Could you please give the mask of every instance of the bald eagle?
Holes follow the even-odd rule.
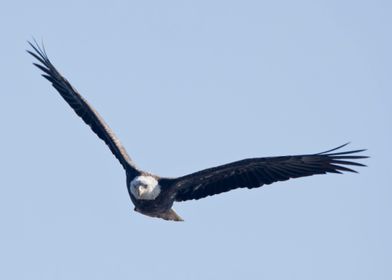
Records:
[[[321,153],[287,156],[250,158],[203,170],[183,176],[175,178],[162,177],[143,171],[136,166],[116,136],[98,113],[58,71],[50,61],[43,46],[28,42],[32,49],[26,51],[39,61],[33,64],[44,72],[42,76],[48,80],[75,112],[109,148],[125,170],[127,190],[137,212],[152,217],[175,221],[182,221],[182,219],[172,208],[174,202],[196,200],[240,188],[252,189],[280,181],[318,174],[350,172],[357,172],[346,166],[366,166],[354,160],[368,158],[363,155],[357,155],[366,150],[336,151],[348,144]]]

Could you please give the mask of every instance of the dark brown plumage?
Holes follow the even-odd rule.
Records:
[[[27,51],[42,64],[34,63],[34,65],[44,72],[43,77],[50,81],[54,87],[75,112],[88,125],[98,137],[104,141],[126,171],[127,187],[130,197],[135,206],[136,211],[148,216],[161,218],[167,220],[182,221],[172,208],[173,202],[198,199],[232,190],[238,188],[254,188],[280,181],[284,181],[288,179],[327,173],[356,172],[346,166],[365,166],[355,161],[367,157],[357,154],[366,150],[358,150],[342,152],[335,152],[347,144],[328,151],[316,154],[289,156],[258,158],[247,159],[207,169],[177,178],[163,178],[138,169],[129,156],[117,137],[96,111],[71,85],[57,70],[49,60],[43,47],[29,42],[34,51]]]
[[[354,155],[366,150],[359,150],[344,152],[330,153],[347,145],[346,144],[332,150],[316,154],[289,156],[258,158],[247,159],[212,168],[204,170],[175,179],[172,183],[178,188],[176,196],[176,201],[184,201],[194,199],[198,199],[228,191],[238,188],[254,188],[280,181],[319,174],[334,173],[341,173],[342,171],[357,172],[343,165],[362,166],[366,166],[356,162],[346,160],[354,160],[366,158],[366,156]]]
[[[138,170],[117,137],[96,110],[91,106],[88,103],[78,92],[57,70],[50,61],[47,56],[44,47],[40,48],[38,44],[34,45],[32,43],[28,42],[36,53],[27,50],[27,52],[37,59],[42,65],[36,63],[32,63],[46,74],[42,74],[42,76],[51,82],[53,86],[60,94],[64,99],[72,108],[78,116],[82,118],[85,123],[90,126],[97,136],[105,142],[115,156],[120,162],[125,169],[134,169],[134,173],[137,174]]]

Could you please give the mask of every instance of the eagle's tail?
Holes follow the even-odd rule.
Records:
[[[180,221],[185,221],[172,209],[169,210],[163,213],[158,214],[157,217],[167,220],[179,222]]]

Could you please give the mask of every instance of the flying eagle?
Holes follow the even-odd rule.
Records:
[[[363,159],[368,157],[356,154],[366,150],[356,150],[340,152],[335,152],[346,144],[322,153],[301,155],[257,158],[246,159],[207,169],[176,178],[161,177],[141,170],[136,166],[116,136],[98,113],[57,70],[48,58],[44,48],[35,43],[28,42],[33,50],[26,51],[42,64],[32,63],[45,73],[41,75],[51,82],[53,86],[76,113],[93,131],[98,137],[104,141],[125,170],[127,189],[131,199],[135,206],[134,210],[145,215],[175,221],[182,221],[182,219],[172,208],[174,202],[195,200],[241,188],[252,189],[280,181],[318,174],[350,172],[357,172],[346,166],[366,166],[353,160]]]

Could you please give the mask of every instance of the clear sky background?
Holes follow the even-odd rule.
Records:
[[[0,279],[6,279],[364,279],[392,279],[391,175],[392,63],[392,5],[390,1],[112,1],[39,1],[3,1],[0,5],[1,54],[0,77],[1,168],[0,185]],[[146,217],[134,212],[126,188],[124,171],[108,149],[75,114],[31,64],[32,58],[24,52],[31,37],[44,40],[48,55],[56,66],[103,116],[141,168],[163,176],[176,176],[243,158],[320,152],[350,141],[349,149],[368,148],[368,168],[358,168],[361,174],[327,175],[292,180],[253,190],[239,190],[202,200],[176,204],[175,209],[185,219],[185,223],[174,223]]]

